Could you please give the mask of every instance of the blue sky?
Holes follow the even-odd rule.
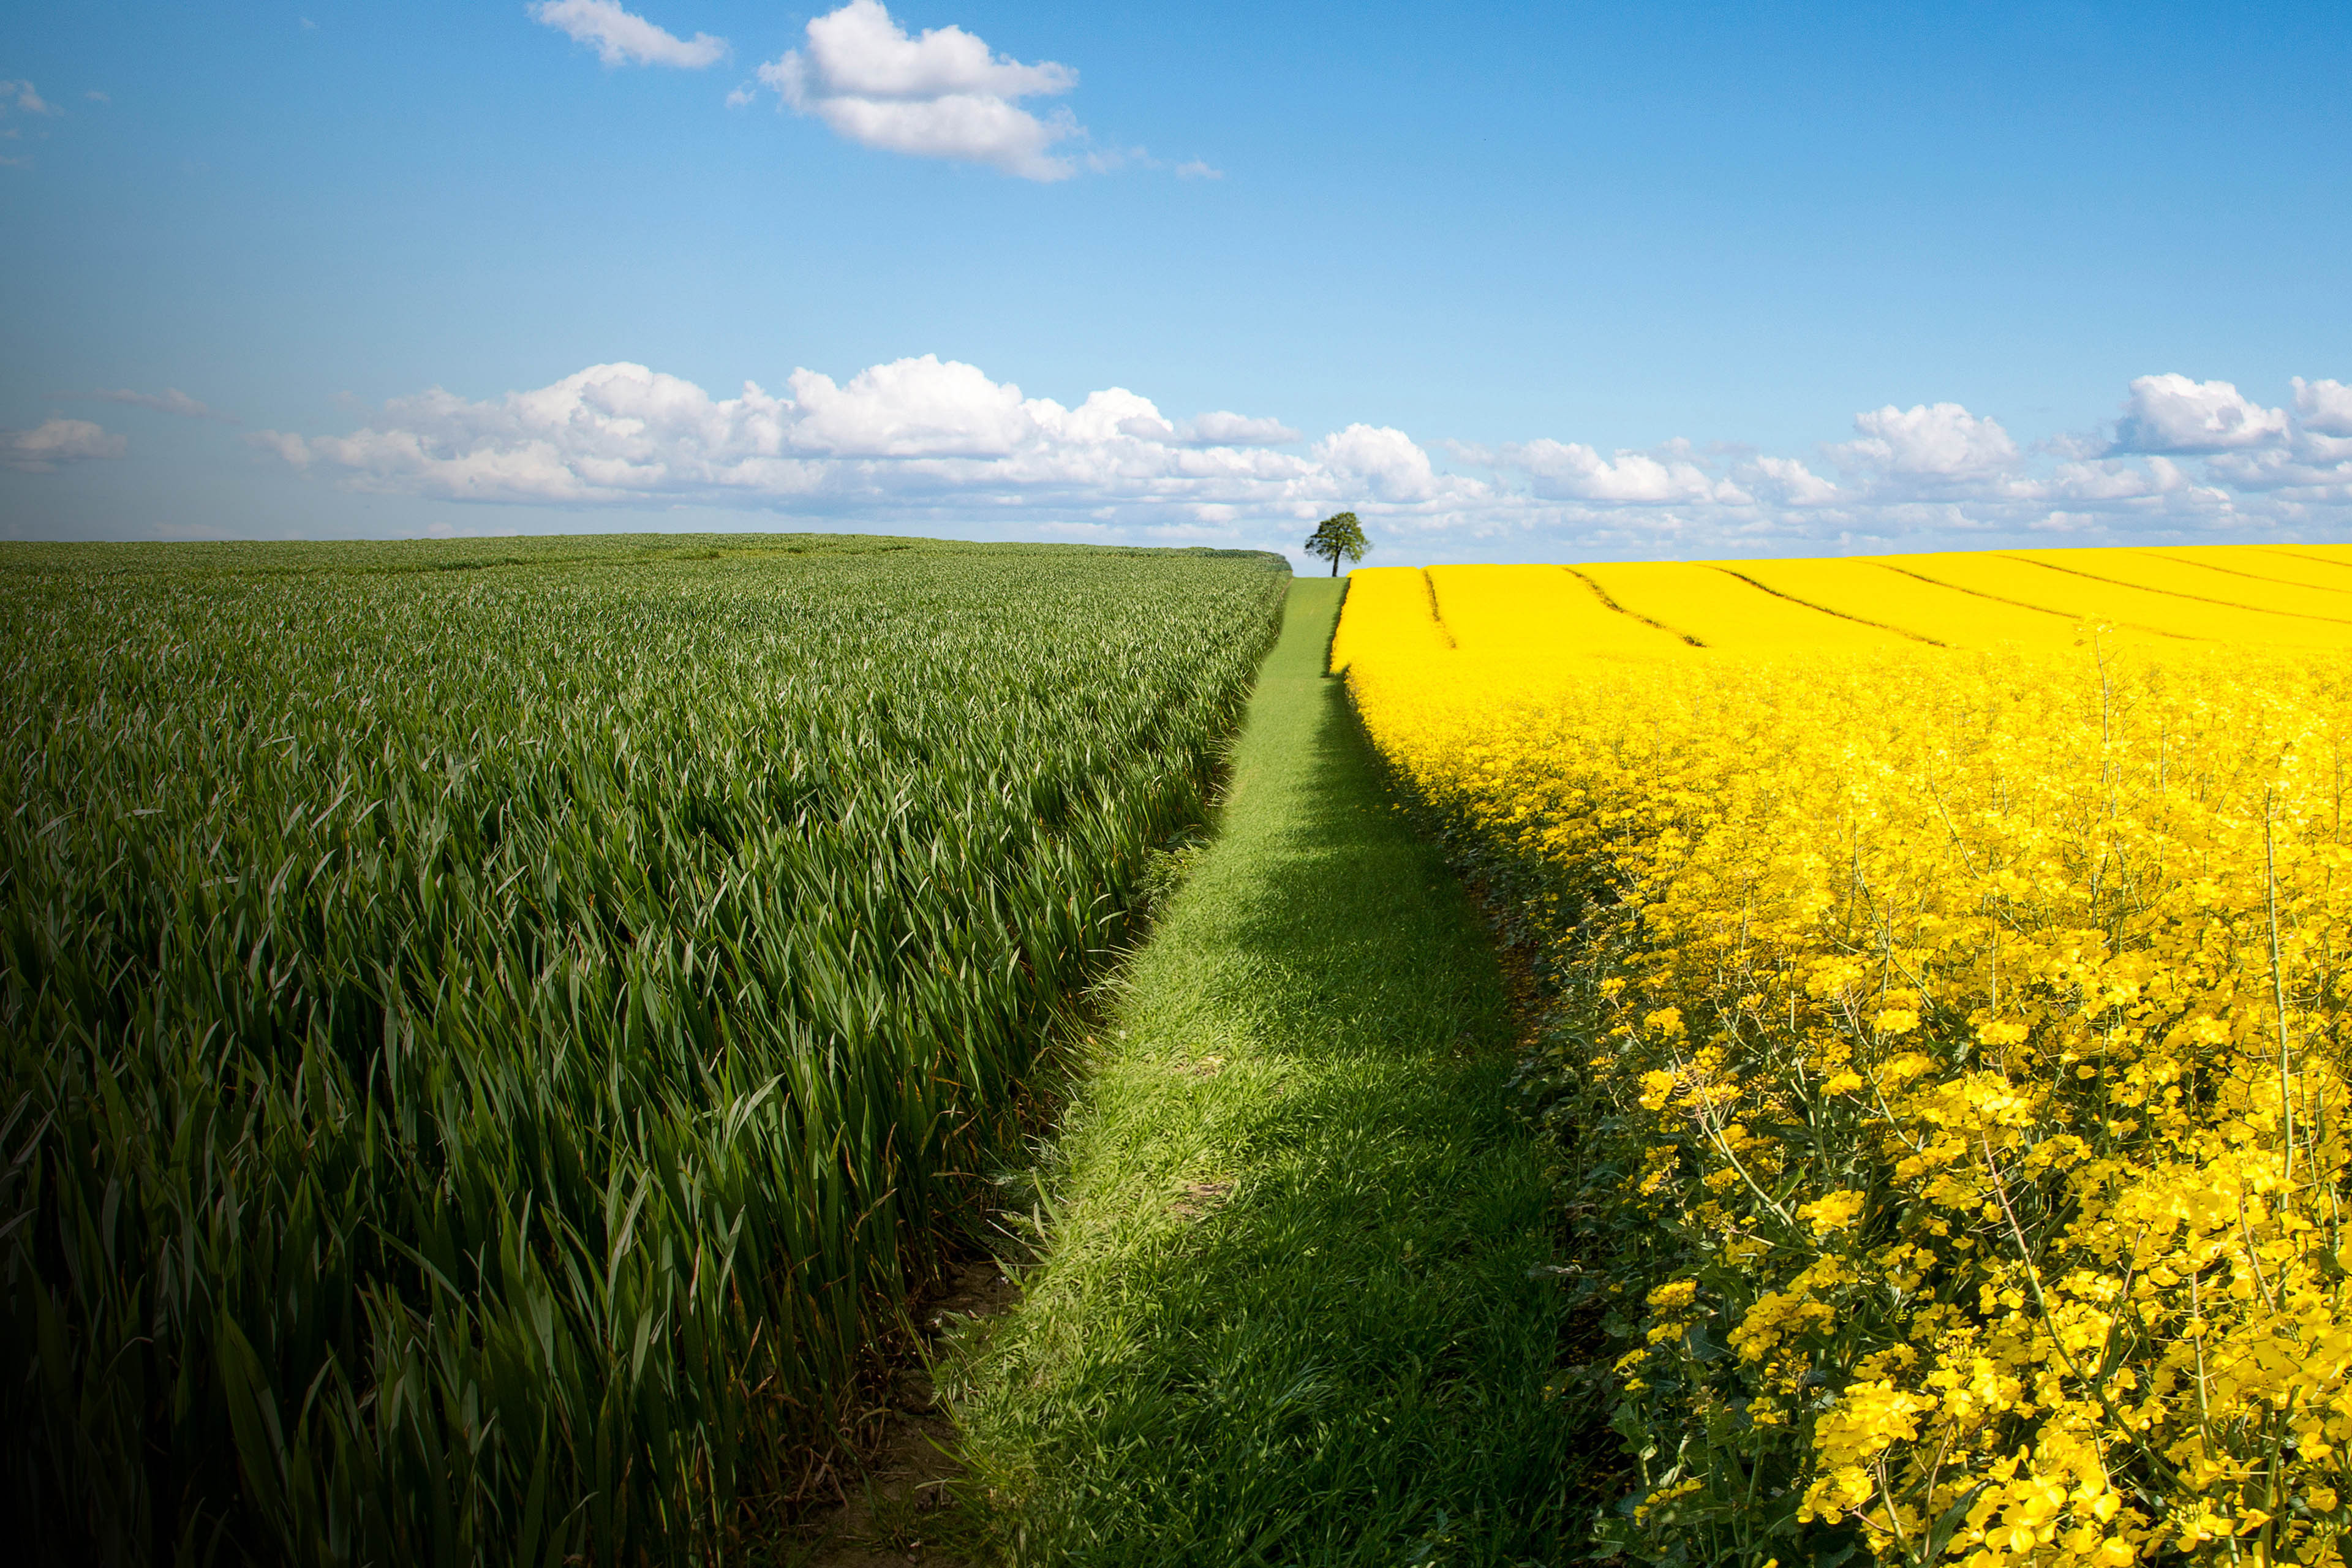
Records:
[[[2352,203],[2344,195],[2352,8],[2132,6],[1213,7],[897,3],[795,9],[703,0],[373,6],[301,0],[292,6],[18,6],[0,44],[0,534],[49,538],[782,527],[1288,547],[1329,510],[1357,510],[1388,561],[1640,557],[2352,534]]]

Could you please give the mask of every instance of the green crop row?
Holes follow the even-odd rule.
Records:
[[[0,554],[0,1493],[37,1555],[100,1561],[627,1563],[720,1560],[842,1419],[861,1355],[983,1190],[977,1174],[1018,1135],[1023,1089],[1066,997],[1115,938],[1153,847],[1200,816],[1217,757],[1278,616],[1285,569],[1271,556],[642,539],[564,552],[547,543],[11,551]]]

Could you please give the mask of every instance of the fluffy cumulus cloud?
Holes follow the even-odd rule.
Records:
[[[1745,503],[1748,499],[1730,479],[1709,472],[1679,445],[1656,454],[1620,450],[1605,460],[1590,446],[1545,439],[1504,447],[1497,455],[1501,466],[1527,474],[1538,497],[1642,505],[1701,502]]]
[[[636,363],[601,364],[534,390],[478,401],[437,389],[393,402],[348,435],[258,432],[247,439],[291,465],[353,488],[490,503],[758,508],[839,526],[972,524],[1097,538],[1286,545],[1297,524],[1343,508],[1435,553],[1442,532],[1540,537],[1539,552],[1638,555],[1924,548],[2044,534],[2095,541],[2339,534],[2352,526],[2352,391],[2336,380],[2300,381],[2284,425],[2224,383],[2132,384],[2122,420],[2147,445],[2160,416],[2178,437],[2161,453],[2089,433],[2027,448],[1995,417],[1950,402],[1866,410],[1853,416],[1853,437],[1803,456],[1678,441],[1642,451],[1547,438],[1488,447],[1445,442],[1446,465],[1404,430],[1359,422],[1311,437],[1276,418],[1220,409],[1173,418],[1140,394],[1114,385],[1068,405],[994,380],[977,366],[927,355],[871,366],[845,379],[794,369],[773,393],[750,381],[730,396]],[[2214,437],[2252,426],[2273,434],[2224,447]]]
[[[1193,417],[1183,426],[1183,438],[1196,445],[1252,447],[1284,445],[1300,440],[1300,433],[1275,418],[1247,416],[1228,411],[1213,411]]]
[[[0,466],[25,472],[49,472],[65,464],[91,459],[123,458],[128,447],[124,437],[89,421],[52,416],[30,430],[0,431]]]
[[[369,426],[341,437],[257,432],[254,443],[299,467],[334,472],[356,487],[473,500],[572,503],[727,501],[831,514],[919,516],[937,509],[1137,509],[1154,517],[1205,506],[1299,514],[1367,487],[1406,500],[1431,500],[1450,484],[1402,433],[1359,426],[1330,437],[1306,457],[1271,449],[1266,440],[1296,435],[1274,421],[1223,412],[1178,425],[1145,398],[1119,387],[1096,391],[1075,407],[1026,395],[971,365],[928,355],[870,367],[844,382],[802,368],[774,395],[748,381],[734,397],[715,397],[695,384],[633,363],[596,365],[543,388],[477,402],[437,390],[389,403]]]
[[[1445,499],[1472,499],[1475,489],[1437,472],[1427,453],[1400,429],[1358,423],[1326,437],[1313,446],[1309,471],[1324,485],[1336,487],[1336,492],[1366,495],[1370,504],[1423,506]]]
[[[2352,437],[2352,386],[2332,379],[2307,382],[2298,376],[2294,379],[2295,415],[2305,431],[2335,437]]]
[[[1842,495],[1835,484],[1813,473],[1801,460],[1758,454],[1740,466],[1738,478],[1749,491],[1792,508],[1825,506],[1838,501]]]
[[[2117,423],[2114,451],[2123,453],[2201,454],[2273,446],[2284,441],[2291,430],[2285,410],[2263,407],[2242,395],[2233,384],[2222,381],[2196,382],[2178,373],[2139,377],[2131,383],[2125,413]]]
[[[722,59],[729,50],[727,40],[698,32],[691,40],[680,38],[611,0],[540,0],[530,8],[534,19],[580,42],[595,46],[602,62],[610,67],[626,64],[660,65],[689,69],[706,68]]]
[[[1992,418],[1975,416],[1959,404],[1941,403],[1903,410],[1892,405],[1855,415],[1853,422],[1859,438],[1830,448],[1832,457],[1842,468],[1873,469],[1916,479],[1959,479],[2000,470],[2015,461],[2018,448],[2004,428]]]
[[[981,37],[951,25],[910,36],[879,0],[852,1],[807,23],[804,46],[758,68],[757,77],[796,112],[814,116],[848,141],[895,153],[982,163],[1024,178],[1047,182],[1076,173],[1076,161],[1052,152],[1056,145],[1084,134],[1066,110],[1044,119],[1021,107],[1021,100],[1066,94],[1076,84],[1076,71],[1051,61],[1027,65],[995,54]]]

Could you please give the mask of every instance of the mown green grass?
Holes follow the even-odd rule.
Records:
[[[0,557],[0,1511],[37,1561],[639,1563],[739,1557],[809,1452],[839,1431],[860,1365],[1022,1129],[1028,1080],[1068,998],[1118,939],[1155,846],[1195,821],[1288,576],[1272,556],[726,539],[326,546],[9,548]]]
[[[1307,579],[1292,584],[1284,634],[1262,673],[1237,751],[1221,830],[1135,960],[1098,1039],[1100,1060],[1040,1179],[1047,1249],[1021,1305],[950,1370],[982,1530],[1014,1563],[1098,1564],[1512,1563],[1560,1561],[1586,1427],[1581,1406],[1546,1395],[1566,1306],[1551,1276],[1547,1154],[1510,1110],[1511,1012],[1497,961],[1458,883],[1394,808],[1324,658],[1342,585]]]

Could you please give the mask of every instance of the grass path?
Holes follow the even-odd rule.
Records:
[[[1457,882],[1395,811],[1324,661],[1341,585],[1299,580],[1240,738],[1220,833],[1130,968],[1096,1066],[1046,1173],[1050,1247],[1024,1299],[954,1373],[963,1459],[991,1498],[984,1519],[1004,1553],[1018,1563],[1088,1564],[1553,1563],[1572,1450],[1591,1439],[1542,1388],[1560,1329],[1561,1292],[1529,1270],[1550,1260],[1544,1150],[1508,1114],[1511,1013],[1496,958]]]

